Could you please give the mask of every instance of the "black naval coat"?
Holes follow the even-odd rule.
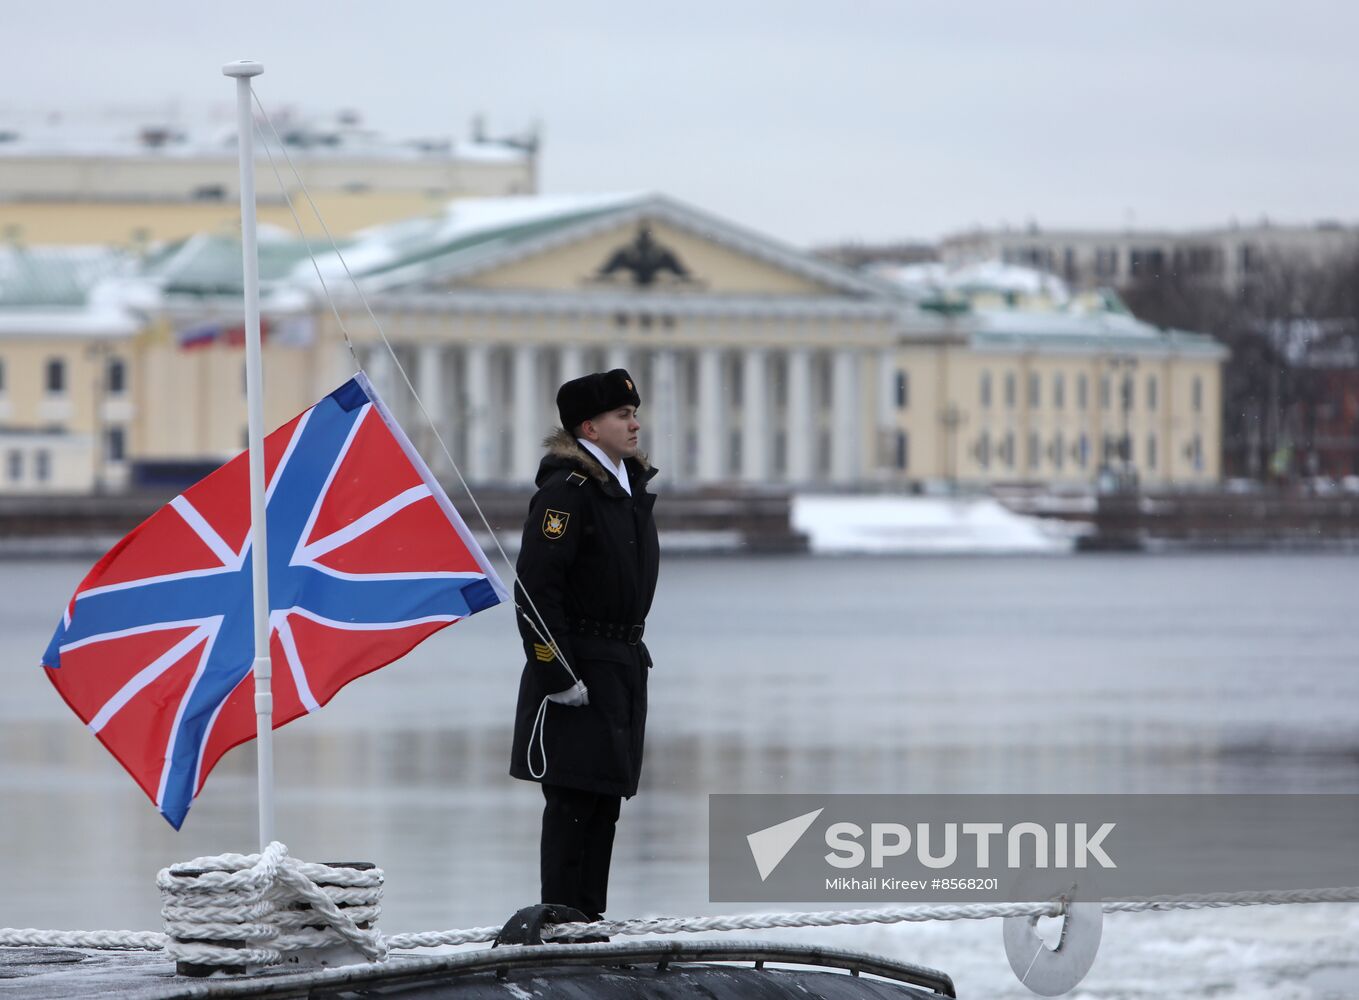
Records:
[[[565,431],[558,430],[545,443],[549,450],[540,463],[516,568],[521,587],[516,586],[517,619],[527,661],[520,680],[510,770],[513,777],[628,798],[637,792],[642,762],[647,705],[647,676],[652,660],[644,642],[629,643],[620,627],[615,638],[595,634],[601,625],[624,627],[644,624],[653,599],[659,569],[659,548],[653,513],[655,498],[645,485],[656,473],[643,456],[625,460],[633,493],[630,497],[608,470]],[[544,700],[545,696],[573,686],[561,656],[588,688],[588,706],[570,706]],[[529,623],[537,620],[522,591],[526,590],[561,653],[560,657]]]

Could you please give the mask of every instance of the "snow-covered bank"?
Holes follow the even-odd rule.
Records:
[[[1070,524],[1016,514],[988,497],[961,498],[796,495],[793,499],[791,518],[794,529],[807,534],[814,553],[923,554],[974,553],[1063,553],[1073,551],[1075,534]]]

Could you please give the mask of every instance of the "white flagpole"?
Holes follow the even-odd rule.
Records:
[[[261,63],[244,60],[224,65],[223,74],[236,79],[245,315],[245,332],[250,486],[251,490],[251,534],[254,610],[254,663],[260,843],[262,852],[275,839],[272,734],[272,702],[269,634],[268,572],[263,435],[262,376],[254,167],[253,119],[251,78],[264,72]]]

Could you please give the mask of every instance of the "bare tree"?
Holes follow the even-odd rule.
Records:
[[[1275,256],[1265,256],[1233,295],[1216,282],[1171,273],[1143,277],[1122,290],[1130,309],[1142,320],[1162,326],[1210,333],[1232,352],[1223,372],[1223,449],[1226,474],[1255,477],[1306,474],[1317,472],[1317,415],[1333,388],[1333,364],[1321,359],[1332,358],[1339,341],[1353,355],[1359,326],[1359,255],[1324,262]]]

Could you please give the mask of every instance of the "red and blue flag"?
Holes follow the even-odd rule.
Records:
[[[452,504],[365,377],[361,374],[265,438],[268,578],[275,728],[321,707],[353,679],[396,661],[435,631],[508,599],[508,593]],[[254,737],[252,558],[248,458],[244,452],[161,508],[109,551],[78,586],[42,660],[47,674],[66,702],[128,771],[169,822],[178,829],[213,766],[229,749]]]

